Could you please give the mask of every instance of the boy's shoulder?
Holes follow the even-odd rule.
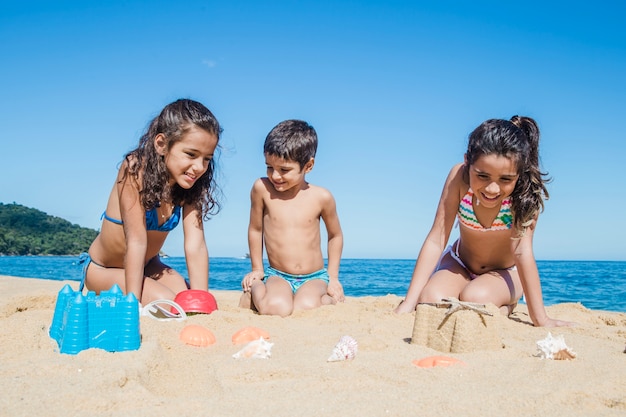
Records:
[[[330,190],[326,188],[316,185],[308,183],[307,189],[303,191],[310,193],[309,194],[313,196],[313,198],[322,203],[334,202],[334,197]]]

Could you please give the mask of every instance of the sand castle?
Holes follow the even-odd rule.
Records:
[[[497,319],[492,315],[498,311],[493,305],[494,311],[484,305],[463,302],[453,298],[447,298],[436,304],[418,304],[416,311],[411,343],[423,345],[442,352],[459,353],[470,352],[478,350],[495,350],[500,349],[502,345],[497,328]]]

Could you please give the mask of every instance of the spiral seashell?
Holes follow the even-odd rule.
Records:
[[[329,362],[333,362],[347,360],[352,359],[356,356],[358,349],[358,345],[355,339],[350,336],[346,335],[341,337],[339,341],[335,346],[330,356],[327,360]]]
[[[541,358],[557,360],[567,360],[574,359],[576,355],[565,343],[563,334],[556,337],[554,337],[549,332],[546,338],[536,342],[539,350],[539,355]]]
[[[247,344],[239,351],[232,356],[236,359],[245,358],[253,358],[266,359],[271,357],[271,350],[273,343],[268,342],[262,336],[259,339],[252,341]]]

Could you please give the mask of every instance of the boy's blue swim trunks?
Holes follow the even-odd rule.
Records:
[[[315,279],[319,279],[323,281],[327,284],[329,283],[329,277],[326,267],[320,270],[309,274],[301,275],[296,275],[290,274],[283,272],[271,267],[266,267],[264,274],[264,280],[271,276],[277,276],[283,279],[289,283],[294,294],[304,283]]]

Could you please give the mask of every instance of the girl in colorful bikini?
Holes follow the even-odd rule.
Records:
[[[564,326],[572,323],[553,319],[547,316],[543,302],[540,280],[533,252],[532,241],[539,213],[543,208],[543,199],[548,197],[545,174],[540,171],[538,147],[539,143],[539,130],[535,121],[528,117],[515,116],[509,120],[490,119],[484,122],[471,133],[464,162],[452,168],[445,183],[432,228],[426,238],[418,257],[406,297],[395,310],[399,313],[413,311],[418,303],[438,303],[444,298],[454,297],[462,301],[495,304],[506,314],[510,314],[524,293],[530,317],[535,326]],[[460,225],[460,238],[444,250],[456,219]]]
[[[188,289],[187,283],[182,276],[161,261],[159,253],[169,232],[182,220],[184,235],[184,248],[191,289],[208,290],[208,253],[204,236],[203,219],[219,211],[219,203],[216,199],[217,187],[214,180],[214,156],[218,147],[221,128],[213,114],[199,102],[181,99],[166,106],[159,115],[151,121],[137,148],[126,154],[109,197],[100,232],[90,247],[81,285],[98,293],[118,284],[125,293],[133,293],[142,304],[158,299],[173,299],[178,292]]]

